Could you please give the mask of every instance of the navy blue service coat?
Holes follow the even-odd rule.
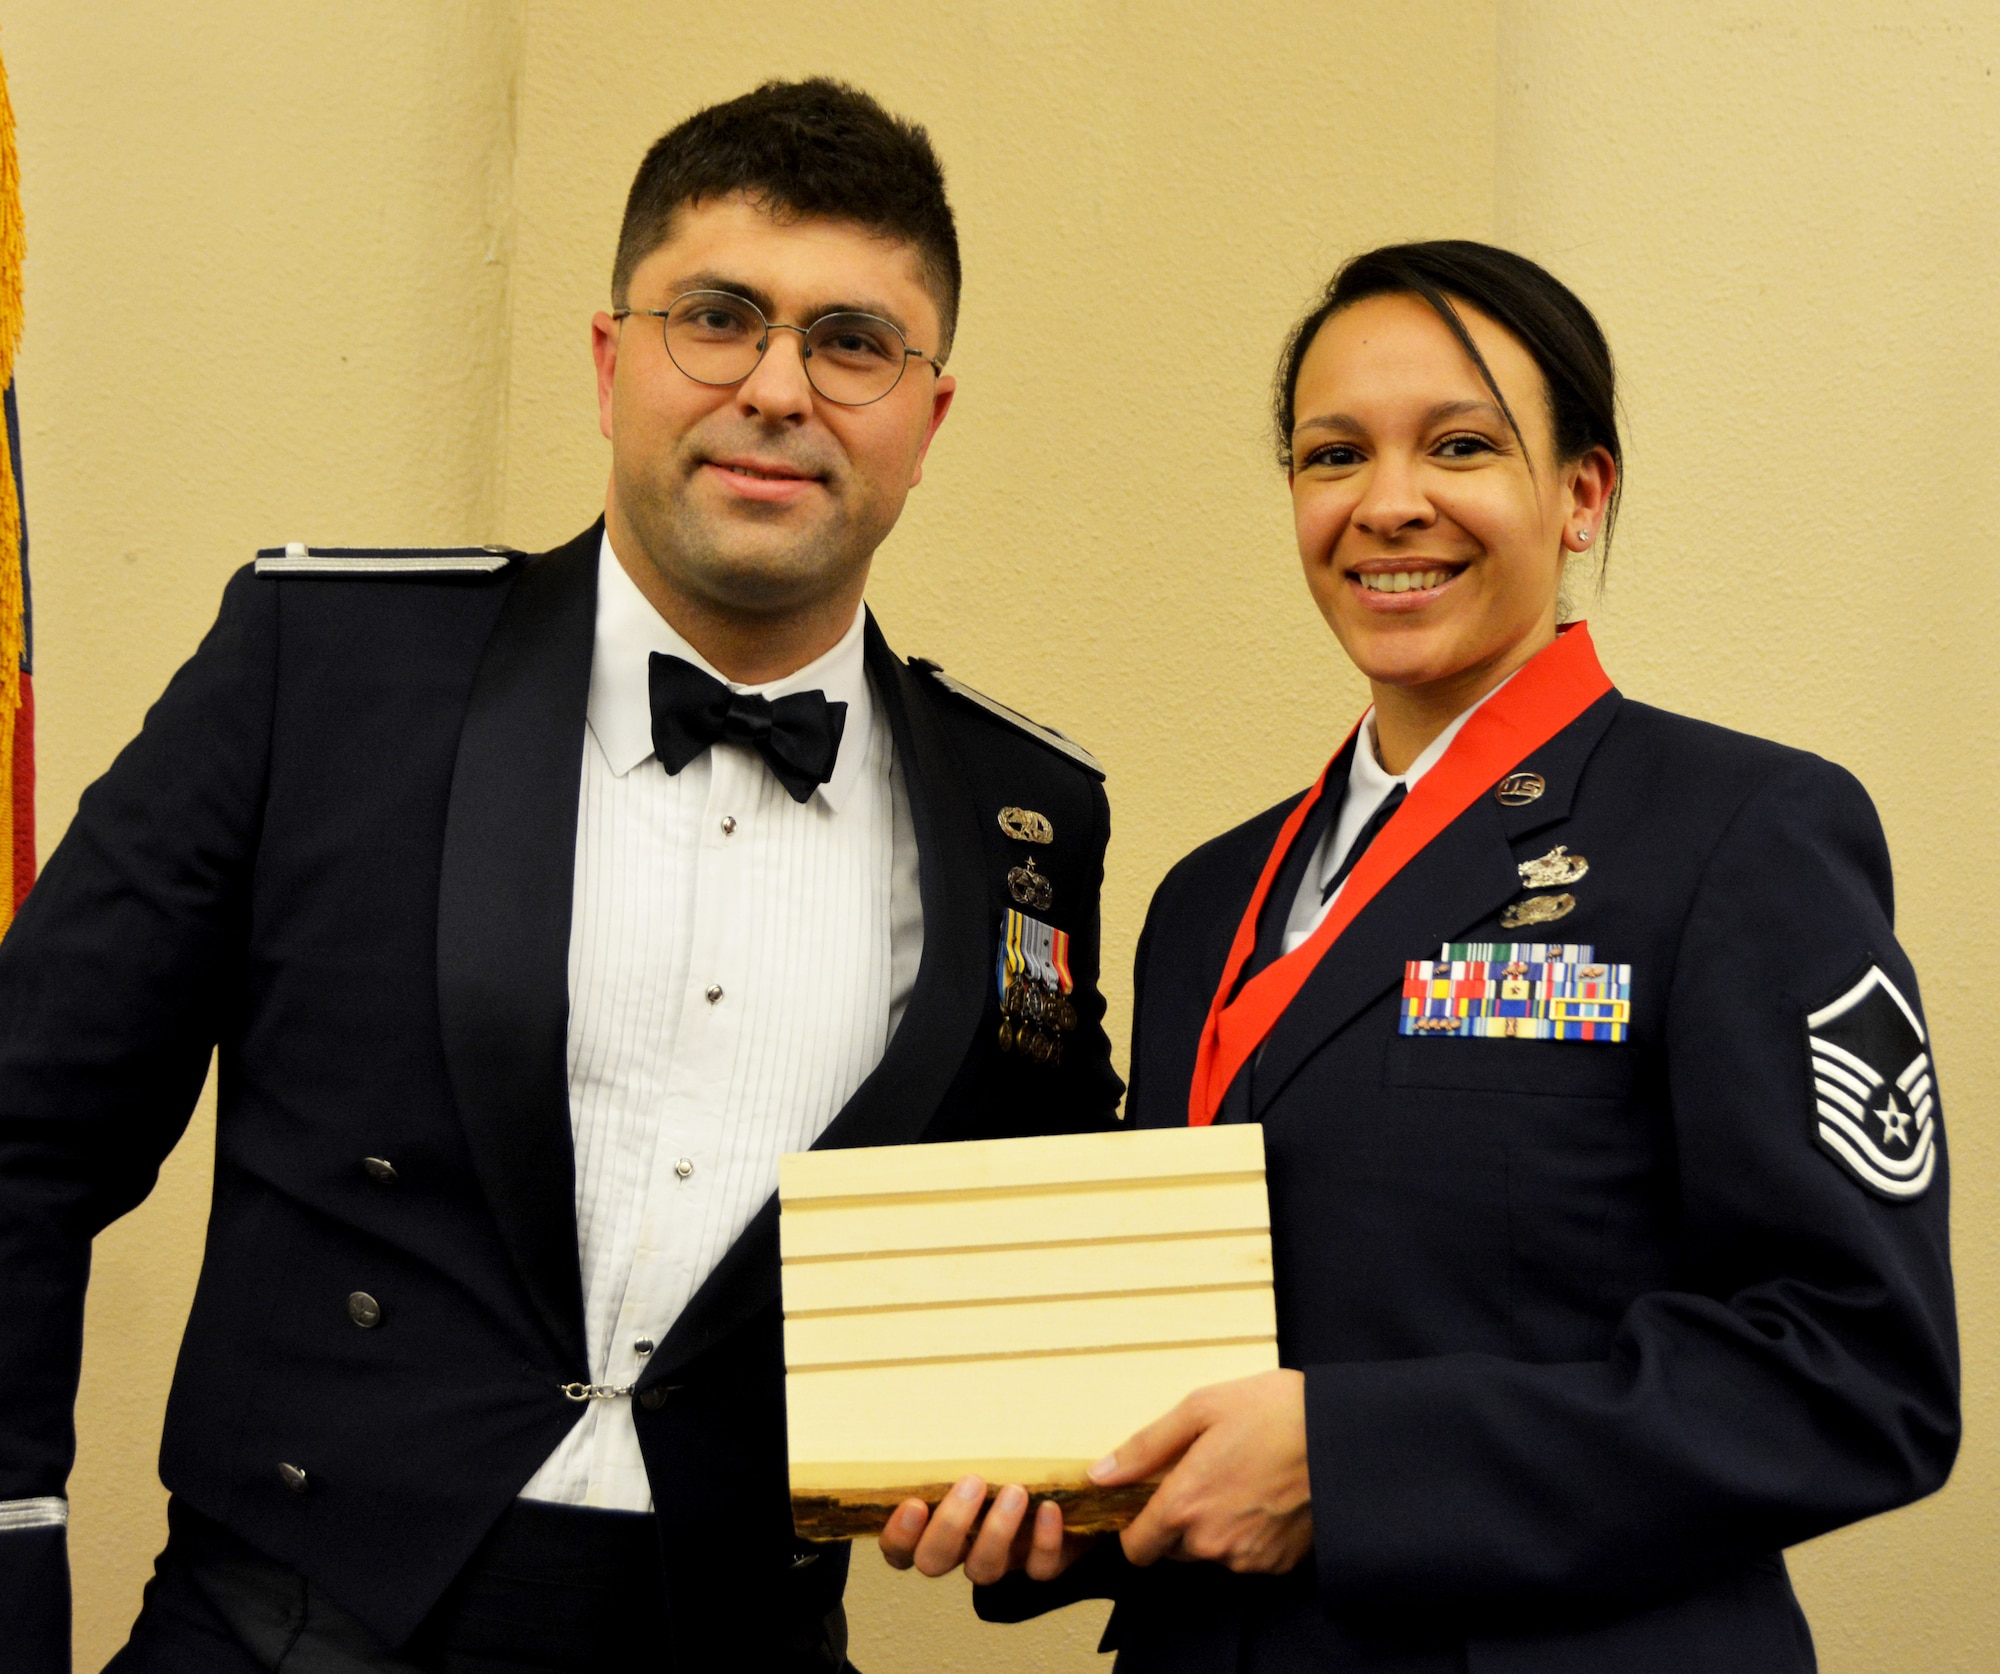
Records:
[[[184,1503],[306,1576],[391,1645],[407,1638],[581,1410],[558,1387],[588,1377],[565,1060],[572,861],[594,623],[598,529],[493,576],[235,577],[213,629],[81,808],[0,952],[0,1503],[62,1495],[73,1454],[72,1415],[91,1236],[146,1196],[220,1049],[217,1157],[207,1249],[166,1416],[161,1475]],[[1111,1121],[1120,1091],[1100,1020],[1098,895],[1109,820],[1099,775],[890,654],[871,620],[865,656],[907,779],[919,855],[926,942],[915,991],[888,1052],[819,1142],[847,1146],[1083,1129]],[[775,1199],[703,1284],[642,1373],[634,1412],[659,1515],[672,1611],[663,1636],[681,1670],[758,1666],[763,1638],[838,1603],[848,1550],[802,1551],[789,1525]],[[1008,804],[1042,812],[1056,836],[1034,854],[1070,942],[1079,1023],[1057,1068],[1000,1053],[994,962],[1008,871],[1026,855],[996,823]],[[67,1577],[59,1529],[0,1529],[0,1630],[8,1669],[43,1674],[68,1666]],[[359,1330],[346,1305],[355,1290],[379,1300],[381,1322]]]
[[[1852,776],[1816,757],[1631,703],[1612,692],[1522,763],[1547,789],[1520,807],[1482,797],[1358,914],[1231,1088],[1219,1119],[1260,1121],[1267,1143],[1281,1361],[1304,1372],[1316,1549],[1293,1575],[1251,1578],[1169,1561],[1139,1572],[1107,1541],[1047,1589],[1018,1578],[980,1593],[982,1614],[1010,1619],[1083,1595],[1117,1598],[1108,1636],[1122,1674],[1362,1670],[1392,1674],[1779,1674],[1815,1666],[1780,1549],[1935,1490],[1949,1472],[1960,1430],[1942,1132],[1926,1190],[1884,1196],[1825,1140],[1807,1022],[1876,968],[1917,1008],[1917,982],[1894,937],[1890,861],[1872,805]],[[1230,943],[1290,802],[1209,843],[1178,864],[1156,893],[1138,955],[1131,1118],[1143,1126],[1184,1124],[1197,1043]],[[1397,1029],[1406,961],[1436,958],[1444,942],[1577,942],[1632,970],[1632,1030],[1626,1043],[1408,1036]],[[1559,845],[1589,862],[1567,917],[1532,929],[1503,929],[1501,912],[1530,893],[1517,869]],[[1310,824],[1271,895],[1261,941],[1281,925],[1312,838]]]

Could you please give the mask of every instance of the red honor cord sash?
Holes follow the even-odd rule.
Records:
[[[1330,911],[1307,941],[1257,974],[1232,1001],[1230,993],[1255,947],[1259,917],[1275,878],[1299,830],[1326,789],[1327,769],[1283,824],[1239,926],[1204,1025],[1189,1095],[1189,1124],[1211,1125],[1228,1088],[1346,927],[1399,871],[1489,789],[1612,688],[1583,622],[1569,625],[1470,717],[1443,756],[1424,775],[1352,869]]]

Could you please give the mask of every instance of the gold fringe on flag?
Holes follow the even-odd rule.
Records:
[[[25,624],[21,547],[21,516],[12,464],[5,447],[0,445],[0,933],[10,924],[14,912],[13,861],[15,850],[14,743],[20,703]],[[25,249],[14,116],[6,85],[4,63],[0,63],[0,391],[11,384],[23,324],[23,265]]]

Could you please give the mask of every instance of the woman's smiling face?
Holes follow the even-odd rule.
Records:
[[[1373,685],[1452,711],[1477,698],[1552,640],[1566,550],[1579,550],[1598,526],[1614,472],[1601,448],[1572,463],[1554,459],[1546,384],[1532,356],[1510,332],[1465,302],[1456,307],[1525,434],[1528,453],[1470,357],[1438,314],[1420,296],[1392,294],[1368,298],[1336,313],[1320,328],[1301,364],[1294,405],[1292,490],[1298,543],[1308,585],[1345,651]]]

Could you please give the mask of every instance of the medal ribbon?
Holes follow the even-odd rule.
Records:
[[[1025,973],[1025,960],[1020,945],[1020,915],[1009,909],[1003,920],[1003,929],[997,959],[996,979],[999,991],[1004,1002],[1011,979]]]
[[[1308,940],[1261,971],[1231,1000],[1237,979],[1254,950],[1261,910],[1291,845],[1325,789],[1332,762],[1283,824],[1241,921],[1203,1027],[1189,1094],[1189,1125],[1211,1125],[1231,1083],[1348,925],[1401,869],[1491,787],[1612,688],[1583,622],[1560,627],[1556,637],[1471,716],[1436,765],[1426,772],[1354,867],[1330,910]]]
[[[1052,929],[1049,960],[1052,983],[1058,993],[1066,996],[1073,992],[1074,980],[1068,963],[1069,938],[1068,933]]]
[[[1075,986],[1068,965],[1069,934],[1011,909],[1006,912],[998,962],[997,978],[1003,999],[1010,977],[1023,976],[1040,982],[1055,994],[1069,995]]]

